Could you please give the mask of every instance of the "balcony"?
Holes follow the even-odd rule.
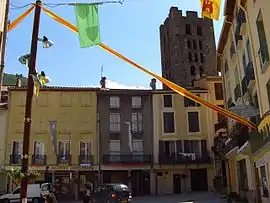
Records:
[[[222,150],[223,154],[225,155],[229,152],[236,147],[238,147],[237,143],[237,139],[236,141],[235,137],[231,138],[231,139],[227,144],[226,143],[223,149]]]
[[[21,155],[12,154],[11,156],[10,154],[10,165],[21,165]]]
[[[240,84],[237,84],[234,90],[235,101],[239,100],[237,99],[241,97],[241,93]]]
[[[269,143],[270,145],[270,137],[258,132],[258,131],[255,130],[251,132],[250,135],[251,152],[254,153],[265,146],[266,147]]]
[[[78,158],[79,162],[79,165],[83,166],[84,165],[93,165],[93,155],[79,155],[79,160]]]
[[[59,155],[58,153],[57,158],[57,164],[71,164],[71,155]]]
[[[220,129],[226,129],[227,127],[227,118],[224,118],[223,120],[219,122],[214,125],[215,128],[215,132],[219,130]]]
[[[235,23],[237,23],[235,31],[235,35],[236,45],[237,47],[239,40],[242,40],[243,39],[241,33],[241,28],[242,24],[246,23],[246,19],[245,12],[240,8],[239,8],[236,18],[237,22]]]
[[[151,155],[103,155],[103,164],[150,164],[151,162]]]
[[[243,95],[246,93],[251,81],[255,79],[254,71],[253,67],[253,63],[251,62],[250,61],[247,65],[246,70],[244,71],[246,71],[245,75],[242,80],[241,82],[242,86],[242,89]]]
[[[32,165],[46,165],[47,161],[47,156],[45,155],[32,155]]]
[[[159,157],[159,164],[200,164],[211,163],[211,157],[206,153],[202,155],[201,154],[191,153],[181,153],[177,154],[169,156],[164,154],[160,154]]]

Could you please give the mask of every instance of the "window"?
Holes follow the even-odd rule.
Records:
[[[200,154],[201,148],[200,144],[200,140],[184,140],[184,153],[191,153]]]
[[[215,92],[215,96],[216,100],[223,100],[223,92],[222,83],[214,83]]]
[[[197,44],[196,40],[193,40],[193,48],[196,49],[197,49]]]
[[[184,98],[184,106],[187,107],[199,107],[200,105],[200,104],[196,102],[185,97]],[[198,96],[199,96],[199,94],[195,94]]]
[[[260,45],[259,54],[261,63],[261,67],[262,69],[264,65],[268,60],[269,62],[269,54],[267,41],[265,32],[263,19],[261,11],[260,11],[258,15],[256,25],[257,23],[257,28],[258,36]]]
[[[172,112],[164,112],[163,115],[163,119],[164,133],[174,133],[175,131],[174,117],[174,113]]]
[[[232,58],[234,56],[235,52],[235,46],[233,42],[231,42],[230,47],[230,57]]]
[[[195,76],[196,75],[195,66],[191,66],[190,68],[190,72],[191,76]]]
[[[134,140],[132,141],[133,149],[133,153],[132,151],[133,156],[132,157],[133,161],[143,161],[143,140]]]
[[[141,108],[142,104],[142,98],[139,96],[133,96],[132,99],[132,108]]]
[[[204,74],[204,69],[201,65],[200,67],[200,76],[202,77]]]
[[[35,141],[34,144],[34,160],[33,158],[34,163],[32,164],[41,164],[41,165],[45,164],[45,143],[39,142],[40,141]]]
[[[22,145],[23,146],[21,141],[13,141],[12,157],[12,164],[19,164],[21,160],[22,149]]]
[[[200,53],[200,59],[201,63],[204,63],[204,54],[202,53]]]
[[[11,193],[14,194],[20,194],[20,187],[18,188],[17,188]]]
[[[68,164],[70,160],[70,142],[68,141],[59,141],[58,150],[58,163],[61,164]]]
[[[165,156],[174,156],[176,152],[176,142],[174,141],[164,141],[164,152]]]
[[[132,113],[132,132],[143,132],[143,122],[142,113],[138,112],[134,113]]]
[[[189,62],[192,62],[193,61],[192,57],[192,53],[188,53]]]
[[[197,34],[198,36],[202,36],[203,34],[202,26],[198,25],[197,26]]]
[[[195,112],[188,112],[188,128],[189,132],[198,132],[200,131],[199,118],[199,113],[194,111]]]
[[[120,106],[120,98],[116,96],[112,96],[111,98],[110,96],[110,108],[119,108]]]
[[[163,103],[164,107],[169,108],[173,107],[172,106],[172,95],[163,95]]]
[[[259,169],[260,173],[261,183],[261,189],[263,197],[267,197],[267,198],[269,197],[268,188],[268,183],[266,173],[266,168],[265,166],[261,166]]]
[[[120,132],[120,113],[110,113],[110,132]]]
[[[202,50],[203,50],[203,47],[202,42],[203,41],[199,40],[199,49]]]
[[[110,140],[109,143],[109,152],[110,156],[109,157],[110,163],[118,163],[120,160],[121,159],[120,154],[121,147],[120,140]]]
[[[250,45],[250,41],[248,38],[246,42],[246,46],[247,52],[248,62],[252,62],[251,49]]]
[[[186,33],[187,35],[191,35],[191,25],[190,24],[186,24]]]
[[[246,70],[247,66],[245,65],[247,64],[246,61],[246,57],[245,53],[243,53],[242,60],[242,64],[245,75],[247,71]]]
[[[194,56],[195,56],[195,62],[198,62],[198,54],[196,52]]]
[[[91,164],[91,141],[81,141],[80,144],[80,165],[83,164]]]
[[[191,43],[188,39],[187,42],[188,49],[191,49]]]

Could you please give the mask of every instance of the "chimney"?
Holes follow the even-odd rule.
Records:
[[[21,85],[21,81],[20,77],[17,77],[16,82],[16,87],[19,87],[20,89]]]
[[[152,90],[156,90],[156,79],[154,78],[152,78],[150,84],[150,88],[151,86]]]
[[[106,77],[101,77],[100,84],[102,89],[105,89],[106,87]]]

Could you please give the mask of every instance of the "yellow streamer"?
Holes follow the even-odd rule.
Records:
[[[31,12],[35,6],[36,5],[32,5],[29,9],[16,19],[11,23],[8,25],[8,32],[15,28],[18,24],[24,20]]]
[[[256,128],[256,125],[248,120],[245,119],[238,115],[234,114],[230,111],[217,106],[213,105],[199,97],[195,95],[183,88],[164,78],[160,76],[155,74],[132,61],[114,50],[105,45],[101,43],[98,46],[103,49],[116,56],[130,64],[136,67],[142,71],[148,74],[157,79],[177,93],[194,101],[212,109],[218,112],[223,115],[227,116],[234,119],[242,124],[247,126],[251,128]],[[78,31],[77,27],[73,25],[64,19],[58,16],[47,9],[41,6],[42,10],[48,15],[58,22],[60,23],[72,31],[76,33],[78,33]]]

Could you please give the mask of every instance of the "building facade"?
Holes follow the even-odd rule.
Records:
[[[150,172],[152,168],[152,139],[153,135],[152,130],[152,95],[151,90],[111,90],[107,91],[99,91],[97,97],[98,119],[98,123],[100,146],[99,153],[101,158],[100,161],[100,167],[102,175],[102,183],[125,183],[130,187],[134,196],[143,195],[149,195],[151,191],[150,188]]]
[[[214,127],[218,122],[218,115],[217,113],[175,93],[170,91],[156,91],[153,95],[153,118],[154,122],[153,127],[154,143],[153,141],[154,155],[154,161],[155,177],[152,184],[157,186],[153,189],[158,194],[169,194],[193,191],[209,191],[213,189],[213,181],[215,174],[213,164],[214,156],[211,149],[214,143],[215,131]],[[223,104],[221,77],[203,79],[194,85],[198,86],[190,90],[195,94],[210,102],[221,105]],[[221,87],[215,90],[214,85]]]
[[[228,122],[229,133],[230,139],[226,141],[226,145],[224,149],[224,153],[228,160],[230,191],[239,193],[241,198],[245,198],[252,202],[261,198],[262,195],[262,201],[269,201],[268,197],[269,191],[269,171],[268,166],[263,157],[268,153],[263,149],[267,149],[268,135],[267,112],[269,109],[268,91],[267,86],[270,75],[267,75],[267,69],[269,58],[269,54],[267,40],[270,36],[265,27],[264,19],[267,18],[269,8],[267,6],[268,2],[264,1],[227,1],[225,4],[225,20],[219,41],[217,61],[218,59],[218,70],[222,72],[225,94],[226,107],[229,108],[236,105],[242,105],[251,106],[259,111],[260,115],[248,117],[250,120],[258,124],[258,131],[249,129],[233,121]],[[264,10],[264,18],[262,16]]]
[[[160,27],[160,41],[161,53],[162,75],[165,78],[183,87],[192,87],[194,80],[199,78],[204,75],[211,76],[217,76],[216,65],[216,51],[214,35],[213,21],[209,19],[198,18],[197,12],[191,11],[187,11],[186,16],[182,16],[182,11],[175,7],[171,7],[169,15]]]
[[[49,181],[52,182],[56,189],[59,199],[76,199],[80,198],[84,190],[84,185],[88,180],[94,184],[98,184],[98,161],[97,148],[98,144],[96,124],[96,114],[97,110],[96,97],[96,89],[92,88],[66,88],[50,87],[41,90],[39,97],[33,99],[32,117],[31,134],[30,138],[29,165],[30,169],[37,170],[42,174],[35,182]],[[19,167],[21,163],[21,158],[23,138],[25,101],[26,90],[23,88],[13,88],[9,91],[7,133],[6,145],[5,170],[9,170],[13,167]]]

